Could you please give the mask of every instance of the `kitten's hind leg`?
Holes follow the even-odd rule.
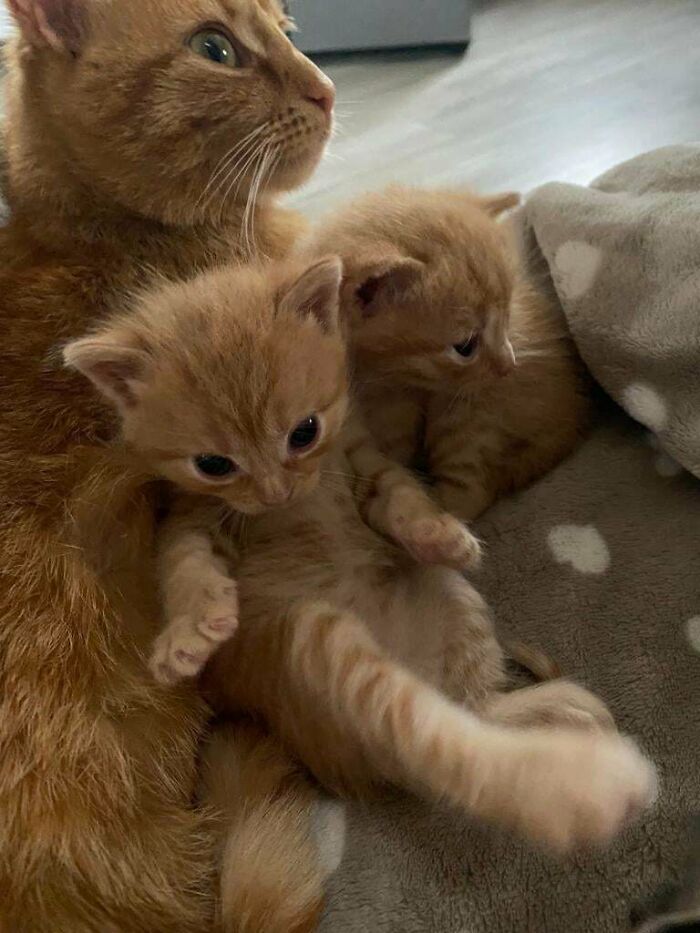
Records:
[[[484,715],[491,720],[513,727],[579,728],[589,730],[615,731],[613,717],[603,702],[587,689],[567,680],[561,679],[519,689],[507,694],[496,695],[482,710]]]
[[[197,675],[219,644],[231,637],[238,626],[237,587],[228,570],[226,561],[214,552],[212,538],[216,518],[211,509],[198,504],[193,506],[183,502],[164,523],[159,535],[159,574],[165,609],[166,625],[155,641],[149,665],[157,680],[166,683]]]

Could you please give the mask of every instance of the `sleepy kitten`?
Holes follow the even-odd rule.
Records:
[[[425,458],[439,499],[446,509],[466,521],[477,518],[498,496],[526,485],[556,464],[575,444],[586,418],[587,403],[581,387],[578,361],[561,316],[524,276],[505,227],[494,218],[518,203],[518,196],[511,193],[484,198],[457,191],[429,191],[396,186],[360,199],[322,223],[304,249],[311,255],[328,250],[339,253],[346,267],[341,310],[348,325],[362,407],[371,430],[385,452],[406,464]]]
[[[460,572],[476,558],[475,542],[457,520],[439,510],[412,475],[379,454],[348,410],[345,347],[338,320],[341,263],[332,257],[312,264],[223,270],[149,296],[133,313],[65,349],[66,361],[81,370],[118,405],[127,446],[155,472],[166,476],[192,495],[178,499],[161,541],[166,605],[180,591],[197,595],[214,547],[236,565],[242,624],[212,658],[204,683],[213,706],[229,712],[244,711],[263,721],[328,789],[362,795],[383,781],[392,781],[565,851],[585,841],[606,841],[647,804],[654,789],[653,769],[627,741],[608,731],[612,719],[602,703],[582,688],[562,680],[503,694],[502,656],[486,606]],[[246,513],[244,525],[235,522],[229,507]],[[214,637],[202,630],[205,653]]]

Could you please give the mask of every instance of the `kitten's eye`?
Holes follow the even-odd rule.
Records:
[[[213,62],[231,68],[236,68],[239,64],[236,52],[230,40],[223,33],[213,30],[202,30],[191,37],[188,44],[192,50],[196,54]]]
[[[289,435],[288,442],[290,450],[295,451],[300,451],[308,448],[314,443],[318,436],[319,432],[319,423],[316,416],[312,415],[300,422]]]
[[[466,340],[460,343],[453,345],[452,349],[461,357],[467,359],[473,357],[479,345],[479,338],[477,333],[472,333]]]
[[[198,472],[208,478],[215,479],[220,479],[228,477],[237,471],[237,465],[229,458],[224,456],[209,454],[194,457],[194,463]]]

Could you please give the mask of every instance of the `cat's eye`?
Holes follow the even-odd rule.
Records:
[[[300,422],[290,433],[288,439],[288,446],[292,452],[299,452],[307,449],[312,446],[318,437],[320,429],[319,420],[315,415],[311,415]]]
[[[189,41],[189,46],[194,53],[212,62],[230,68],[236,68],[239,64],[237,53],[230,39],[222,32],[211,29],[205,29],[194,34]]]
[[[478,335],[475,331],[465,340],[459,343],[453,345],[452,350],[460,357],[464,359],[472,358],[475,354],[479,345],[479,339]]]
[[[195,457],[193,461],[196,469],[198,473],[209,479],[218,480],[225,479],[237,472],[237,467],[234,461],[227,457],[219,455],[209,454],[204,454]]]

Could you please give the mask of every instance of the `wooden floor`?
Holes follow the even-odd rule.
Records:
[[[482,189],[514,188],[525,191],[544,181],[557,179],[585,183],[614,163],[659,145],[700,139],[700,0],[492,0],[482,3],[474,16],[472,42],[466,56],[434,51],[336,57],[319,61],[337,84],[339,128],[328,157],[310,184],[291,200],[313,216],[343,198],[393,180],[430,185],[468,183]]]

